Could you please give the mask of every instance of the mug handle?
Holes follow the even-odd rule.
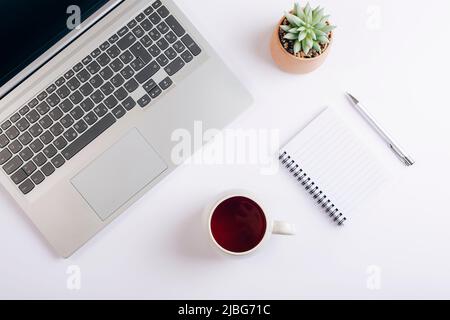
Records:
[[[296,229],[294,224],[286,223],[288,222],[277,221],[273,221],[272,232],[273,234],[284,235],[295,235],[296,233]]]

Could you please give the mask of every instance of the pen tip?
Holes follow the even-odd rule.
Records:
[[[355,104],[358,104],[359,102],[353,95],[348,92],[346,92],[347,97]]]

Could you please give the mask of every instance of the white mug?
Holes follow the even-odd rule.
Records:
[[[236,189],[225,192],[216,197],[205,209],[205,214],[207,225],[208,235],[213,245],[221,251],[227,254],[235,256],[240,256],[249,254],[257,250],[265,244],[272,234],[283,235],[295,235],[295,225],[280,221],[272,220],[262,202],[258,199],[250,192],[246,190],[240,190]],[[243,197],[251,200],[257,204],[262,209],[266,222],[266,229],[263,238],[256,246],[249,250],[244,252],[233,252],[222,247],[214,238],[211,226],[211,221],[214,213],[220,204],[229,199],[236,197]]]

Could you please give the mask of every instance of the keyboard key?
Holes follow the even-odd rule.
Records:
[[[185,30],[178,21],[177,21],[173,15],[171,15],[165,19],[166,22],[169,26],[175,33],[178,37],[182,36],[185,32]]]
[[[130,93],[134,92],[139,86],[139,84],[134,79],[130,79],[129,81],[124,84],[124,88]]]
[[[118,100],[113,96],[115,95],[111,95],[111,96],[106,99],[105,99],[104,103],[107,108],[111,109],[115,107],[118,103]]]
[[[57,152],[56,148],[52,145],[50,145],[44,149],[43,152],[46,156],[46,157],[50,159],[55,156]]]
[[[159,86],[164,90],[168,89],[173,83],[171,79],[168,77],[167,77],[159,83]]]
[[[17,140],[16,140],[12,142],[11,142],[8,147],[10,151],[14,154],[18,153],[23,147],[21,143]]]
[[[74,126],[74,129],[80,134],[87,130],[88,126],[84,120],[82,120],[78,121]]]
[[[84,85],[80,87],[79,91],[86,97],[90,95],[94,90],[94,88],[89,84],[91,83],[85,83]]]
[[[161,33],[155,28],[149,32],[149,35],[153,41],[157,41],[161,36]]]
[[[101,70],[101,66],[95,61],[94,61],[88,65],[87,68],[87,69],[92,75],[95,74]]]
[[[30,160],[33,156],[34,155],[32,150],[28,147],[26,147],[26,148],[22,150],[19,154],[21,158],[25,161],[26,161]]]
[[[160,7],[157,11],[162,18],[166,18],[170,13],[168,9],[164,6]]]
[[[150,6],[146,9],[145,9],[144,13],[147,15],[149,15],[154,11],[152,7]]]
[[[8,139],[12,140],[16,138],[20,133],[18,129],[15,127],[10,127],[12,128],[8,129],[5,133],[8,138]]]
[[[70,70],[67,72],[66,72],[64,76],[67,80],[71,78],[75,74],[74,71]]]
[[[158,31],[162,33],[163,34],[167,33],[169,31],[169,27],[165,22],[161,22],[157,27]]]
[[[98,57],[101,53],[101,50],[98,48],[94,50],[91,54],[92,58],[94,58],[94,59]],[[109,43],[107,43],[108,45],[109,48]]]
[[[23,163],[22,159],[18,156],[16,156],[10,160],[3,166],[4,171],[9,175],[10,174],[17,170]]]
[[[31,135],[29,134],[31,133],[26,132],[25,133],[18,137],[19,140],[22,144],[23,145],[25,146],[29,144],[33,139]]]
[[[18,171],[11,176],[11,180],[17,185],[24,181],[28,176],[24,170],[23,169],[19,169]]]
[[[36,155],[33,159],[34,163],[39,167],[45,164],[47,160],[46,156],[41,152],[40,153]]]
[[[55,167],[49,162],[45,164],[41,169],[41,170],[44,174],[44,175],[48,177],[54,173],[55,171]]]
[[[38,105],[39,101],[38,103],[38,99],[34,99],[30,101],[28,105],[30,107],[28,108],[33,108]]]
[[[60,77],[55,83],[58,87],[65,83],[65,81],[64,77]]]
[[[127,50],[123,52],[120,56],[121,61],[125,64],[127,64],[131,62],[134,58],[134,57],[129,50]]]
[[[119,36],[116,34],[115,34],[109,38],[108,41],[112,44],[119,40]]]
[[[68,142],[72,142],[78,135],[76,131],[72,128],[69,129],[69,130],[64,133],[64,137]]]
[[[95,105],[90,98],[86,98],[80,105],[82,109],[86,112],[89,112]]]
[[[152,99],[154,99],[158,97],[162,92],[161,88],[159,86],[155,86],[152,90],[150,90],[149,94]]]
[[[158,47],[157,45],[152,45],[149,49],[149,53],[154,57],[156,58],[161,52],[161,51]]]
[[[62,135],[61,137],[57,138],[53,143],[54,146],[59,150],[61,150],[67,146],[67,142]]]
[[[45,92],[41,92],[38,96],[38,100],[41,101],[42,101],[47,98],[48,94],[44,91]]]
[[[70,111],[73,107],[74,105],[71,100],[67,99],[62,102],[61,102],[60,106],[59,106],[64,113],[66,113]],[[52,111],[56,111],[56,113],[59,113],[55,110],[57,109],[55,109],[51,111],[50,114],[51,117],[54,118],[58,117],[58,114],[52,113],[54,112]],[[59,118],[60,118],[61,115],[59,115]],[[53,114],[53,117],[52,115]]]
[[[112,70],[108,65],[107,67],[106,67],[102,70],[100,71],[100,75],[105,81],[110,79],[114,74]]]
[[[25,195],[26,195],[31,192],[34,188],[34,186],[33,182],[29,179],[28,179],[19,186],[20,191]]]
[[[67,81],[67,85],[69,89],[73,91],[79,88],[80,84],[81,85],[79,80],[75,77],[71,78],[71,79]]]
[[[101,102],[105,97],[101,91],[100,90],[96,90],[95,92],[90,95],[92,96],[90,96],[93,102],[97,104]]]
[[[32,182],[36,185],[38,185],[43,182],[45,178],[44,174],[40,171],[37,172],[31,176],[31,178]]]
[[[20,119],[16,124],[16,127],[22,132],[26,130],[30,125],[29,121],[25,118]]]
[[[19,112],[22,116],[26,114],[30,109],[28,106],[25,106],[19,110]]]
[[[175,59],[177,55],[176,51],[172,48],[170,48],[165,51],[165,55],[171,60]]]
[[[53,93],[56,89],[57,88],[55,84],[53,84],[49,86],[46,90],[47,93],[49,94]]]
[[[103,51],[109,48],[110,47],[110,43],[106,41],[100,45],[100,49]]]
[[[187,63],[191,62],[192,61],[194,57],[192,55],[189,50],[187,50],[181,54],[181,58]]]
[[[185,46],[181,41],[177,41],[173,46],[174,49],[179,53],[183,52],[184,51],[186,47]]]
[[[10,120],[8,120],[1,125],[1,129],[6,130],[10,127],[11,127],[12,124]]]
[[[10,158],[11,160],[12,154],[8,149],[5,149],[0,152],[0,165],[2,165],[6,163]]]
[[[169,61],[167,57],[163,54],[162,53],[159,57],[158,55],[157,62],[161,65],[159,66],[163,67],[169,63]]]
[[[74,66],[73,71],[78,72],[84,68],[82,67],[84,67],[82,63],[79,63]]]
[[[73,94],[69,96],[70,101],[74,104],[76,104],[80,103],[83,99],[83,95],[77,90],[77,91],[73,93]]]
[[[88,56],[86,57],[82,60],[82,62],[85,66],[86,65],[92,62],[92,57],[90,56]]]
[[[147,93],[151,91],[157,84],[156,83],[152,78],[151,80],[150,80],[146,83],[145,83],[143,87],[144,89]]]
[[[112,78],[111,81],[111,82],[116,88],[121,86],[125,81],[125,79],[119,74],[118,74]]]
[[[133,20],[130,21],[127,25],[127,27],[130,29],[132,29],[137,25],[137,21],[133,19]]]
[[[191,37],[191,36],[187,34],[181,38],[182,42],[184,43],[194,56],[196,56],[200,54],[201,53],[201,49],[200,48],[194,41]]]
[[[169,43],[163,38],[159,39],[156,43],[161,50],[165,50],[169,47]]]
[[[37,137],[42,134],[43,130],[41,126],[38,124],[36,124],[32,126],[29,130],[29,132],[32,136],[36,138]]]
[[[165,36],[164,36],[167,41],[171,44],[172,44],[178,39],[176,35],[175,35],[173,31],[168,32]]]
[[[124,79],[128,79],[132,77],[134,75],[134,71],[130,66],[126,66],[120,73],[124,78]]]
[[[48,103],[47,102],[43,102],[39,104],[36,108],[36,109],[41,115],[45,115],[50,109],[50,107]]]
[[[141,42],[144,46],[144,47],[148,48],[153,42],[149,36],[147,35],[145,35],[145,36],[141,38]]]
[[[12,117],[11,115],[10,121],[13,123],[17,122],[21,117],[19,113],[15,113]]]
[[[137,58],[140,58],[145,64],[149,63],[152,59],[151,55],[148,52],[140,42],[137,42],[137,43],[130,47],[130,50],[133,55]]]
[[[137,101],[138,105],[142,108],[148,105],[151,101],[151,99],[149,95],[145,95]]]
[[[78,88],[79,84],[80,84],[78,80],[74,77],[68,81],[68,85],[72,85],[71,86],[70,89],[65,85],[61,86],[57,91],[57,93],[60,99],[64,99],[68,97],[70,94],[70,90],[74,90]],[[70,81],[70,84],[69,83]]]
[[[53,120],[47,115],[46,116],[40,119],[39,122],[39,123],[43,129],[47,129],[48,128],[53,124]]]
[[[96,74],[98,75],[96,75],[89,80],[89,82],[95,89],[100,87],[103,83],[104,82],[100,75]]]
[[[40,117],[37,111],[35,110],[31,110],[26,116],[27,120],[31,123],[35,123],[39,118]]]
[[[114,96],[120,101],[124,100],[124,99],[129,96],[128,95],[127,91],[122,87],[118,89],[114,92]]]
[[[116,122],[115,117],[111,114],[107,114],[82,135],[71,144],[63,150],[62,154],[66,160],[70,160],[72,158],[91,142]]]
[[[91,76],[89,72],[85,69],[84,69],[80,71],[77,75],[78,80],[82,82],[83,83],[89,80]]]
[[[50,129],[50,132],[56,137],[57,137],[63,133],[64,132],[64,128],[63,127],[60,123],[58,123],[54,124]]]
[[[130,32],[122,38],[117,42],[117,46],[122,50],[124,50],[131,46],[136,40],[136,39],[135,35],[131,32]]]
[[[36,165],[32,162],[30,161],[22,167],[22,169],[27,175],[28,176],[32,175],[37,169]]]
[[[112,62],[111,62],[109,66],[111,67],[114,72],[118,72],[122,69],[124,65],[120,60],[118,57],[117,59],[116,59]]]
[[[98,118],[92,110],[91,112],[90,112],[83,118],[85,122],[89,125],[93,125],[98,119]]]
[[[70,114],[75,120],[79,120],[84,114],[84,111],[79,107],[77,107],[73,109],[70,113]]]
[[[145,19],[141,24],[141,26],[144,30],[148,32],[149,31],[153,28],[153,24],[151,23],[149,19]]]
[[[137,74],[136,73],[135,79],[141,84],[145,82],[149,79],[155,74],[159,71],[160,67],[155,61],[153,61],[143,69]]]
[[[3,134],[1,135],[0,136],[0,147],[3,148],[8,145],[9,141],[9,139],[5,136],[7,135]]]
[[[128,111],[129,111],[135,107],[136,105],[136,103],[132,97],[130,97],[126,98],[122,103],[122,106]]]
[[[156,9],[157,8],[161,6],[162,4],[163,3],[159,0],[155,1],[152,5],[152,7]]]
[[[29,146],[31,150],[35,153],[36,153],[42,150],[44,146],[42,142],[38,139],[37,139],[33,141]]]
[[[119,30],[117,34],[121,37],[122,37],[127,33],[129,29],[125,26]]]
[[[138,38],[142,37],[144,34],[145,33],[142,27],[138,26],[136,26],[132,31],[134,35]]]
[[[111,58],[105,53],[104,53],[98,57],[97,62],[103,67],[105,67],[111,60]]]
[[[106,83],[100,88],[104,95],[107,96],[111,94],[115,89],[111,82],[107,81],[109,82]]]
[[[65,159],[60,155],[56,155],[51,161],[52,163],[55,168],[59,168],[65,163]]]
[[[130,66],[134,69],[132,70],[138,71],[144,67],[145,65],[140,58],[136,58],[133,62],[131,62]]]
[[[112,111],[112,112],[117,119],[119,119],[123,117],[126,113],[126,110],[121,106],[119,106],[115,108]]]
[[[54,138],[51,132],[49,131],[44,132],[40,137],[40,139],[44,144],[45,145],[46,145],[50,143],[54,140]]]
[[[138,22],[140,22],[144,20],[145,18],[145,14],[143,13],[141,13],[137,16],[136,16],[135,20]]]
[[[108,108],[102,103],[100,104],[94,108],[94,110],[95,114],[99,117],[103,117],[108,111]]]
[[[171,76],[178,72],[181,68],[183,68],[185,64],[183,60],[179,57],[176,58],[176,59],[172,61],[169,65],[165,67],[165,70],[169,76]]]
[[[159,23],[161,20],[161,18],[156,12],[152,14],[149,17],[150,21],[155,25]]]
[[[59,120],[64,115],[59,107],[57,107],[52,110],[51,110],[49,114],[53,121]],[[67,100],[67,102],[71,103],[73,103],[69,101],[71,100]],[[62,101],[60,105],[61,107],[62,103]]]

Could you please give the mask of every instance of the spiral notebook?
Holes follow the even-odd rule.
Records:
[[[283,165],[327,215],[338,225],[343,225],[348,219],[348,213],[352,211],[385,183],[389,177],[387,170],[381,163],[332,109],[327,108],[290,141],[280,152],[279,159]]]

